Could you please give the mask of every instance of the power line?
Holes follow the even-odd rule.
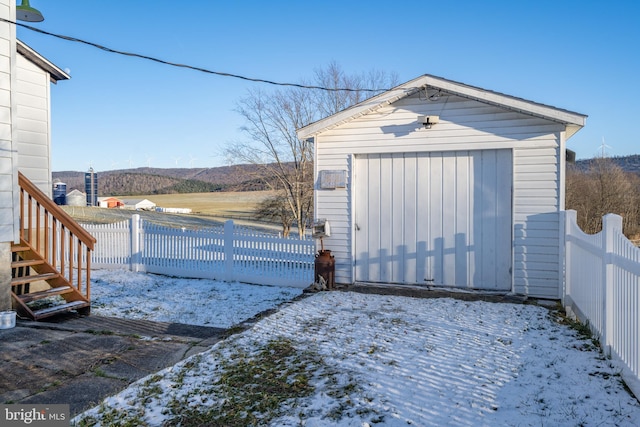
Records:
[[[134,57],[147,60],[165,65],[193,70],[209,74],[240,79],[248,81],[262,83],[279,86],[295,87],[305,89],[311,89],[335,92],[382,92],[390,89],[370,89],[364,88],[360,89],[346,88],[331,88],[320,86],[281,82],[249,77],[236,74],[210,70],[205,68],[167,61],[157,58],[141,54],[113,49],[99,44],[74,37],[53,33],[25,24],[8,20],[4,18],[0,17],[0,21],[19,26],[38,33],[68,41],[84,44],[107,52],[125,56]]]

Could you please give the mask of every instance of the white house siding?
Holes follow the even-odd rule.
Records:
[[[18,53],[17,58],[16,91],[17,113],[16,117],[17,125],[18,167],[20,171],[46,194],[51,197],[52,188],[50,162],[50,116],[49,112],[50,96],[50,75]]]
[[[16,49],[15,26],[4,22],[0,22],[0,311],[11,309],[11,242],[19,238],[18,230],[19,226],[17,219],[19,214],[19,203],[17,187],[17,154],[14,142],[14,115],[15,105],[11,95],[11,90],[15,83],[15,53]],[[13,21],[15,17],[15,0],[0,0],[0,17]]]
[[[542,264],[533,264],[533,258],[522,257],[522,253],[547,253],[554,242],[547,237],[557,231],[559,182],[558,161],[560,133],[565,129],[563,125],[544,119],[452,95],[442,97],[436,101],[423,100],[416,94],[344,123],[317,136],[315,141],[316,159],[316,177],[320,170],[347,170],[347,189],[323,190],[316,186],[316,217],[329,219],[333,235],[324,241],[325,248],[330,249],[336,260],[336,281],[340,283],[353,283],[352,201],[349,196],[352,184],[353,156],[358,154],[513,149],[513,179],[514,257],[513,285],[516,292],[536,296],[557,298],[558,278],[557,236],[554,254],[539,259]],[[424,129],[417,121],[417,115],[439,115],[441,122],[429,129]],[[553,220],[543,225],[536,224],[549,216]],[[531,265],[541,269],[524,271]],[[531,182],[543,181],[538,185]]]
[[[18,213],[17,192],[16,148],[14,142],[14,117],[12,113],[13,101],[11,94],[11,89],[14,84],[15,68],[15,52],[16,48],[15,31],[15,26],[0,21],[0,242],[14,241],[17,236],[18,226],[16,218]],[[15,16],[15,0],[0,0],[0,16],[6,19],[13,20]]]

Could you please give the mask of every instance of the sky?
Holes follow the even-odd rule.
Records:
[[[279,348],[285,342],[293,347],[295,356],[287,358],[286,372],[289,379],[302,370],[312,386],[308,395],[270,409],[281,412],[267,425],[320,427],[415,426],[637,426],[640,422],[640,404],[623,388],[618,369],[594,344],[563,323],[557,312],[538,305],[462,301],[449,298],[426,299],[343,292],[322,292],[279,306],[286,298],[285,288],[166,277],[121,271],[95,270],[92,275],[92,314],[122,317],[141,316],[147,320],[184,321],[227,328],[265,308],[279,307],[277,311],[255,323],[251,328],[219,342],[208,350],[140,380],[74,419],[99,420],[98,425],[170,425],[171,411],[194,407],[205,412],[209,408],[224,408],[224,400],[245,408],[245,395],[260,393],[259,385],[250,389],[233,380],[232,394],[223,386],[231,378],[252,378],[232,370],[231,366],[270,366],[254,360],[267,349]],[[176,289],[186,289],[201,305],[195,308],[176,299]],[[272,387],[278,375],[267,370],[258,373],[256,381]],[[164,337],[138,337],[150,341]],[[137,313],[130,312],[134,301]]]
[[[124,1],[31,0],[31,6],[41,11],[46,20],[31,25],[46,31],[77,38],[116,49],[217,71],[294,84],[312,78],[314,71],[334,61],[347,73],[357,74],[375,70],[397,74],[400,83],[428,74],[588,115],[587,125],[567,142],[579,159],[598,155],[621,156],[640,153],[638,133],[630,126],[640,115],[640,56],[638,52],[640,41],[640,3],[633,0],[601,2],[543,0],[531,1],[494,0],[452,0],[440,3],[431,0],[375,1],[220,1],[214,0],[168,1]],[[101,171],[134,167],[211,167],[227,165],[223,147],[244,140],[242,118],[235,110],[238,102],[250,90],[276,90],[274,86],[198,72],[101,51],[95,48],[18,28],[17,37],[72,76],[52,87],[52,171],[95,169]]]

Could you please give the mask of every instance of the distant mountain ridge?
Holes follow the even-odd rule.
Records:
[[[625,171],[635,173],[640,175],[640,154],[636,154],[632,155],[624,156],[609,157],[608,159]],[[591,164],[595,159],[584,159],[576,161],[576,166],[581,169],[588,169]]]
[[[99,194],[128,196],[158,194],[185,193],[197,193],[215,191],[256,191],[268,189],[263,181],[255,177],[259,166],[246,164],[209,168],[150,168],[146,167],[98,172]],[[84,172],[74,171],[52,172],[53,182],[63,182],[67,184],[67,192],[76,189],[84,192]],[[640,174],[640,154],[625,156],[612,157],[609,159],[625,171]],[[576,160],[576,168],[587,169],[595,159]]]
[[[128,196],[158,194],[185,193],[196,193],[216,191],[250,191],[266,189],[266,185],[259,179],[254,177],[258,167],[254,165],[236,165],[212,168],[150,168],[146,167],[98,172],[99,196],[115,195]],[[62,182],[67,184],[67,192],[77,189],[84,192],[84,178],[85,172],[75,171],[52,172],[53,183]]]

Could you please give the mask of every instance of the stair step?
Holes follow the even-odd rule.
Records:
[[[52,296],[61,295],[68,293],[73,292],[73,288],[70,286],[62,286],[49,289],[42,291],[23,294],[18,296],[23,303],[27,303]]]
[[[57,314],[62,313],[81,308],[86,307],[90,307],[90,303],[83,301],[74,301],[64,304],[58,305],[46,308],[40,310],[34,311],[34,319],[37,320]]]
[[[60,273],[45,273],[41,274],[12,278],[11,282],[12,286],[29,283],[42,280],[47,280],[55,278],[60,277]]]
[[[24,260],[14,261],[11,263],[11,267],[14,268],[26,267],[31,266],[40,265],[44,264],[44,260],[38,259],[35,259],[31,260]]]
[[[31,248],[27,246],[17,245],[12,245],[11,249],[13,253],[20,252],[25,252],[30,250]]]

